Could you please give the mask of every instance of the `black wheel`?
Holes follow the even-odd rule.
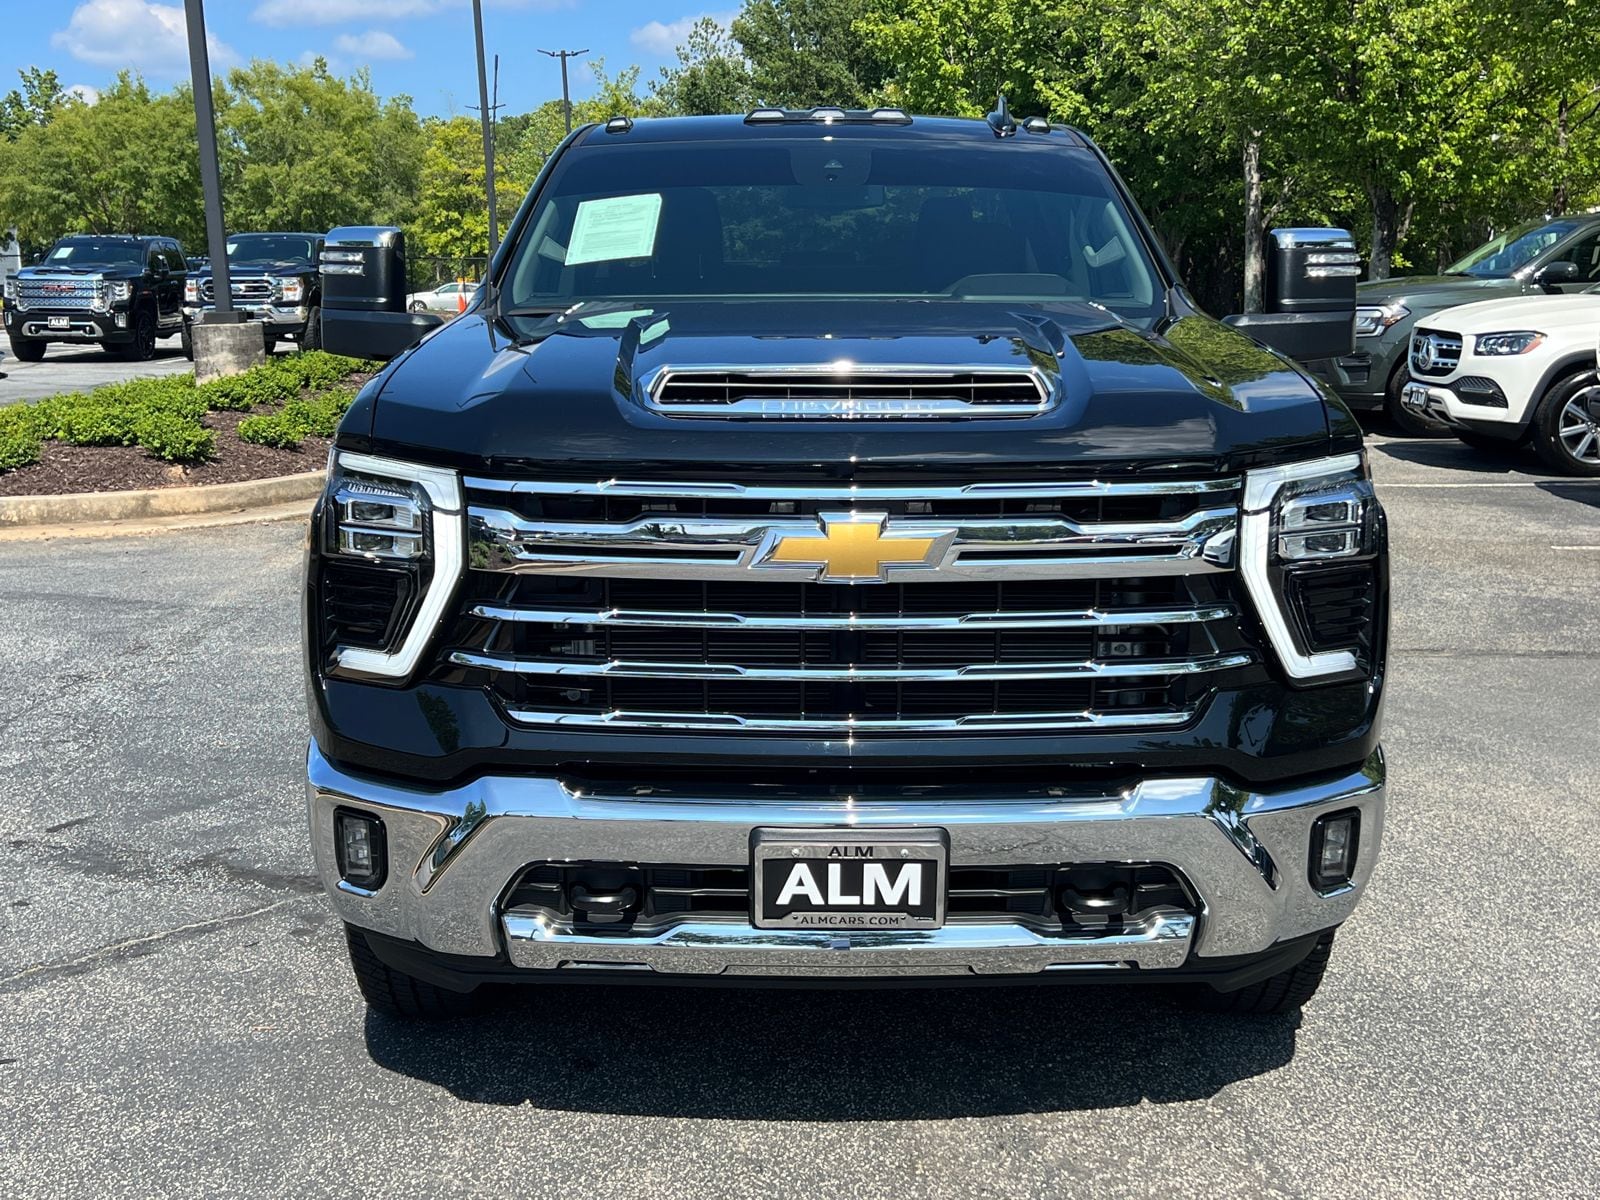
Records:
[[[1407,360],[1403,357],[1401,362],[1391,374],[1386,388],[1385,413],[1391,423],[1409,437],[1438,437],[1444,432],[1439,426],[1422,420],[1404,408],[1399,398],[1409,378]]]
[[[1565,475],[1591,477],[1600,476],[1600,374],[1592,369],[1558,379],[1543,397],[1533,423],[1533,443],[1542,461],[1552,470]]]
[[[42,340],[22,338],[14,335],[10,339],[10,344],[14,355],[19,361],[28,362],[41,362],[45,356],[48,343]]]
[[[1523,441],[1519,438],[1505,439],[1473,431],[1457,429],[1453,431],[1455,435],[1461,442],[1477,451],[1493,455],[1510,455],[1519,449]]]
[[[314,351],[322,349],[321,312],[320,307],[315,306],[310,309],[305,327],[299,339],[299,346],[302,351]]]
[[[147,307],[139,310],[133,318],[133,335],[130,341],[115,348],[116,355],[125,361],[148,361],[154,357],[157,339],[157,332],[154,313]]]
[[[1330,958],[1336,931],[1331,929],[1321,935],[1308,956],[1297,965],[1266,979],[1232,992],[1219,992],[1205,985],[1192,989],[1186,998],[1192,1006],[1207,1011],[1232,1015],[1255,1016],[1281,1015],[1298,1009],[1314,996],[1323,978]]]
[[[180,344],[183,355],[188,360],[193,361],[194,353],[191,329],[189,324],[185,323],[182,328],[180,336]]]
[[[375,955],[361,930],[346,924],[346,935],[350,962],[362,995],[368,1006],[396,1018],[407,1020],[443,1020],[468,1015],[477,1009],[477,995],[471,992],[463,993],[444,989],[389,967]]]
[[[409,305],[409,311],[413,313],[422,313],[427,311],[427,304],[420,302],[414,302]]]

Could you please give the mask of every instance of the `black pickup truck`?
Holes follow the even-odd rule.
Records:
[[[40,362],[51,342],[100,346],[122,358],[141,362],[154,356],[158,339],[180,333],[183,324],[182,305],[187,267],[182,247],[173,238],[119,235],[73,235],[60,239],[37,265],[24,268],[5,284],[5,327],[18,360]]]
[[[1224,325],[1198,311],[1114,170],[1084,134],[1037,118],[1017,123],[1002,108],[979,122],[828,109],[603,124],[575,131],[534,184],[470,309],[399,356],[363,389],[339,430],[327,488],[314,516],[305,594],[311,725],[307,795],[316,859],[368,1003],[412,1017],[461,1011],[480,984],[524,980],[711,983],[1174,982],[1198,1003],[1238,1012],[1282,1012],[1308,1000],[1378,858],[1386,786],[1379,732],[1388,626],[1386,531],[1355,422],[1341,402],[1267,341],[1314,359],[1350,349],[1358,268],[1346,233],[1277,230],[1273,312]],[[372,276],[367,250],[324,256],[349,281]]]
[[[295,341],[303,351],[321,347],[321,293],[319,263],[324,235],[311,233],[239,233],[228,238],[226,245],[233,308],[261,323],[269,354],[279,339]],[[182,344],[185,355],[192,358],[191,325],[200,314],[215,307],[214,278],[209,264],[190,275],[184,292]]]

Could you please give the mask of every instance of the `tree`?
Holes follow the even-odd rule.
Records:
[[[886,84],[889,71],[874,42],[860,36],[854,26],[878,6],[878,0],[747,0],[730,30],[750,65],[750,88],[756,103],[799,109],[819,106],[868,107]]]
[[[30,67],[18,72],[22,85],[21,90],[13,89],[0,99],[0,139],[15,140],[25,128],[47,125],[58,109],[75,100],[61,89],[56,71]]]
[[[470,261],[484,258],[488,252],[488,219],[485,182],[486,176],[480,124],[473,118],[459,117],[429,123],[426,128],[427,145],[422,158],[420,197],[412,227],[415,241],[422,254],[448,260],[451,270],[460,273]],[[497,199],[502,211],[512,212],[523,190],[515,180],[497,171]]]
[[[697,21],[689,32],[686,43],[677,47],[677,67],[662,69],[660,79],[651,84],[652,96],[664,111],[677,115],[701,115],[747,112],[752,105],[751,77],[749,67],[740,50],[720,24],[706,16]]]
[[[565,122],[561,99],[555,98],[526,113],[508,117],[498,123],[496,146],[497,179],[502,172],[524,189],[531,185],[546,161],[565,136]],[[573,128],[592,122],[602,122],[613,116],[639,116],[662,115],[662,105],[654,98],[641,97],[638,92],[639,67],[632,66],[614,75],[607,73],[603,57],[589,62],[589,68],[596,81],[596,91],[591,97],[573,101]]]
[[[260,60],[232,72],[217,93],[219,152],[224,183],[224,207],[230,229],[298,229],[321,231],[343,224],[403,224],[414,212],[423,156],[423,132],[406,96],[380,100],[363,72],[344,80],[331,74],[320,57],[308,68],[291,68]]]

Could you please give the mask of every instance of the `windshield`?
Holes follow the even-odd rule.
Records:
[[[1514,228],[1481,246],[1446,269],[1446,274],[1463,274],[1483,278],[1507,278],[1540,254],[1578,228],[1579,222],[1567,220],[1533,222]]]
[[[61,240],[50,251],[45,261],[45,266],[76,268],[129,265],[142,266],[144,262],[144,251],[139,243],[111,239],[75,238]]]
[[[310,260],[314,253],[313,240],[304,236],[288,235],[239,235],[228,242],[226,250],[229,263],[266,263],[289,260]]]
[[[1160,275],[1103,168],[1088,153],[1056,148],[843,137],[836,139],[679,143],[580,149],[562,162],[541,196],[504,276],[505,303],[511,310],[569,306],[575,302],[679,298],[987,298],[1094,301],[1134,320],[1154,320],[1165,305]]]

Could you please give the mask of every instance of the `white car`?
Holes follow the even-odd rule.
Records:
[[[435,311],[455,314],[461,310],[463,299],[469,304],[479,287],[478,283],[470,281],[449,281],[431,290],[412,293],[407,297],[407,309],[412,312]]]
[[[1600,288],[1576,294],[1513,297],[1456,306],[1423,318],[1413,334],[1409,354],[1410,380],[1402,394],[1402,404],[1412,413],[1446,427],[1466,444],[1482,449],[1500,449],[1530,441],[1547,467],[1567,475],[1600,476],[1600,376],[1596,369],[1600,330]]]

